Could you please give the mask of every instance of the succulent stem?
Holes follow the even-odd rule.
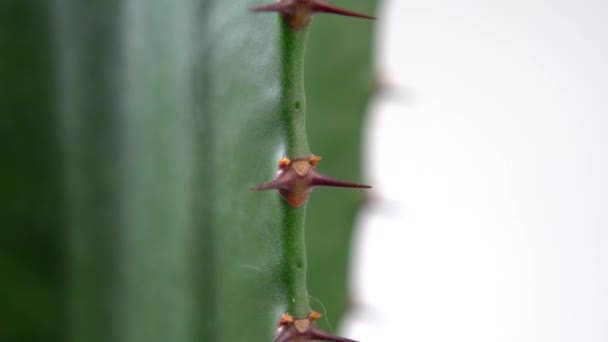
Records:
[[[281,57],[282,81],[281,100],[281,116],[282,124],[287,143],[285,155],[297,157],[310,155],[310,151],[306,133],[306,102],[304,84],[304,59],[307,35],[309,26],[300,30],[293,30],[281,20],[279,24],[281,30],[280,35],[282,56]]]
[[[281,273],[286,296],[285,300],[288,312],[301,319],[291,320],[289,324],[294,323],[286,331],[280,322],[280,330],[275,337],[275,342],[290,342],[320,340],[340,342],[354,342],[348,339],[331,335],[317,328],[312,322],[321,315],[310,312],[307,288],[307,261],[305,239],[306,200],[314,186],[331,186],[364,188],[369,186],[336,180],[322,175],[315,170],[320,158],[312,155],[308,143],[306,125],[306,103],[304,83],[304,63],[306,42],[312,15],[319,12],[323,12],[372,19],[372,17],[334,7],[321,0],[282,0],[274,4],[252,9],[253,12],[278,12],[281,18],[279,22],[281,51],[280,61],[281,81],[280,105],[281,111],[280,117],[283,137],[286,142],[284,157],[279,160],[277,176],[273,181],[251,188],[253,190],[277,189],[285,201],[281,201],[282,224]]]
[[[305,228],[306,204],[299,207],[293,207],[285,201],[281,201],[281,208],[283,224],[282,237],[283,246],[281,259],[284,285],[286,287],[287,299],[287,311],[292,313],[297,316],[305,316],[310,310],[307,287],[307,260],[305,240]]]
[[[281,120],[287,144],[285,154],[292,156],[306,156],[310,154],[306,130],[306,102],[304,84],[304,59],[307,36],[309,31],[308,26],[300,30],[292,30],[283,20],[279,20],[282,57],[281,58],[282,79],[281,102]],[[306,204],[296,208],[281,199],[281,208],[283,224],[283,234],[282,239],[283,245],[282,256],[284,285],[287,293],[287,310],[297,316],[305,316],[310,311],[307,288],[307,263],[305,239],[305,226]]]

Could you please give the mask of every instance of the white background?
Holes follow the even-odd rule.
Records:
[[[608,1],[507,1],[383,0],[380,13],[377,67],[386,87],[370,108],[366,154],[367,180],[374,185],[374,202],[360,215],[352,273],[354,309],[346,319],[342,334],[361,341],[522,342],[608,342]]]

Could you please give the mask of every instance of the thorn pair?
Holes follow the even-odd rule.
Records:
[[[358,342],[353,340],[338,336],[333,335],[318,328],[314,323],[314,321],[323,316],[319,313],[312,311],[307,317],[299,318],[295,318],[286,313],[280,317],[273,342],[305,342],[314,340],[340,342]]]
[[[321,157],[313,155],[308,157],[292,159],[283,156],[278,162],[278,168],[275,179],[269,182],[250,188],[255,191],[275,189],[279,191],[280,195],[293,207],[299,207],[305,202],[315,186],[321,186],[345,187],[354,188],[371,188],[371,186],[347,182],[327,177],[322,174],[316,169],[316,165],[321,161]]]
[[[369,19],[376,19],[374,17],[333,6],[322,0],[280,0],[276,3],[261,7],[251,9],[252,12],[278,12],[286,23],[293,29],[296,30],[300,29],[308,25],[313,15],[317,13],[327,13]]]

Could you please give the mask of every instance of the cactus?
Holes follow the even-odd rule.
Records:
[[[9,167],[3,168],[4,209],[8,209],[2,227],[9,243],[0,250],[0,259],[7,270],[0,294],[4,307],[0,340],[39,341],[176,341],[269,341],[274,339],[277,319],[287,311],[300,328],[311,313],[307,291],[306,278],[292,272],[281,246],[292,244],[305,255],[303,229],[296,235],[284,235],[285,217],[303,227],[304,215],[277,195],[247,190],[274,174],[277,159],[284,155],[295,159],[311,155],[307,147],[289,147],[281,101],[286,90],[280,55],[289,49],[278,35],[276,22],[266,16],[248,14],[247,9],[260,4],[249,1],[191,0],[128,0],[54,1],[10,0],[3,4],[3,34],[0,43],[10,52],[0,63],[3,73],[3,103]],[[326,229],[337,253],[318,268],[318,249],[309,250],[310,286],[324,281],[322,271],[344,272],[348,238],[338,238],[336,232],[347,236],[354,211],[362,198],[360,194],[343,201],[347,215],[337,209],[332,218],[313,209],[324,196],[309,199],[308,229],[309,241],[320,240],[313,230]],[[323,148],[319,138],[310,140],[324,158],[323,173],[357,180],[359,129],[350,129],[352,150],[346,174],[336,169],[332,150]],[[326,304],[334,324],[347,303],[343,275],[310,292]],[[354,101],[338,97],[330,105],[339,106],[352,117],[346,126],[359,126],[364,106],[361,94],[353,93]],[[337,77],[346,83],[369,88],[367,68]],[[324,131],[312,114],[325,115],[324,100],[317,98],[309,115],[309,133]],[[308,67],[306,77],[313,79],[316,72],[325,75],[322,83],[307,83],[312,93],[330,84],[323,62],[318,70]],[[356,44],[360,66],[369,62],[369,34]],[[306,298],[290,309],[291,292],[306,294]],[[305,289],[284,286],[290,274],[300,277],[292,283]],[[352,30],[355,35],[371,31],[369,25]],[[309,49],[319,48],[321,39],[310,39]],[[303,99],[292,107],[303,112],[307,106]],[[302,139],[303,121],[292,139]],[[323,329],[324,319],[313,322]],[[351,81],[362,71],[365,77]],[[297,30],[303,36],[310,29]]]
[[[319,329],[314,322],[320,315],[310,309],[307,285],[307,260],[304,234],[306,209],[305,203],[314,186],[327,186],[361,188],[371,187],[329,178],[319,173],[316,168],[321,158],[313,155],[307,156],[310,152],[306,128],[306,101],[304,91],[303,63],[308,29],[313,15],[320,12],[336,14],[369,19],[373,17],[332,6],[321,0],[281,0],[274,4],[255,8],[253,12],[279,12],[281,19],[281,69],[282,73],[281,112],[283,137],[286,142],[285,153],[290,157],[284,157],[279,160],[277,174],[274,180],[252,188],[252,190],[260,190],[277,189],[285,201],[282,205],[282,230],[283,242],[282,246],[283,283],[287,291],[285,300],[288,313],[283,314],[279,320],[274,342],[291,342],[321,340],[339,342],[348,342],[352,340],[330,334]]]

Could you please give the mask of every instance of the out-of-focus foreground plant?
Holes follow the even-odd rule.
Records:
[[[0,105],[4,156],[0,172],[2,220],[0,255],[3,276],[0,285],[1,317],[0,341],[271,341],[277,319],[285,308],[281,264],[281,203],[277,196],[262,196],[247,189],[270,176],[285,147],[279,121],[281,84],[279,29],[276,20],[249,14],[246,9],[263,4],[255,1],[183,0],[56,0],[52,1],[6,0],[0,6]],[[371,24],[324,16],[312,26],[306,63],[309,139],[314,151],[324,157],[323,172],[345,179],[359,179],[361,117],[373,82],[370,66]],[[333,324],[349,304],[345,278],[351,223],[364,195],[349,191],[326,196],[311,196],[307,220],[309,254],[309,293],[324,303]],[[371,14],[373,1],[366,0],[344,6]]]

